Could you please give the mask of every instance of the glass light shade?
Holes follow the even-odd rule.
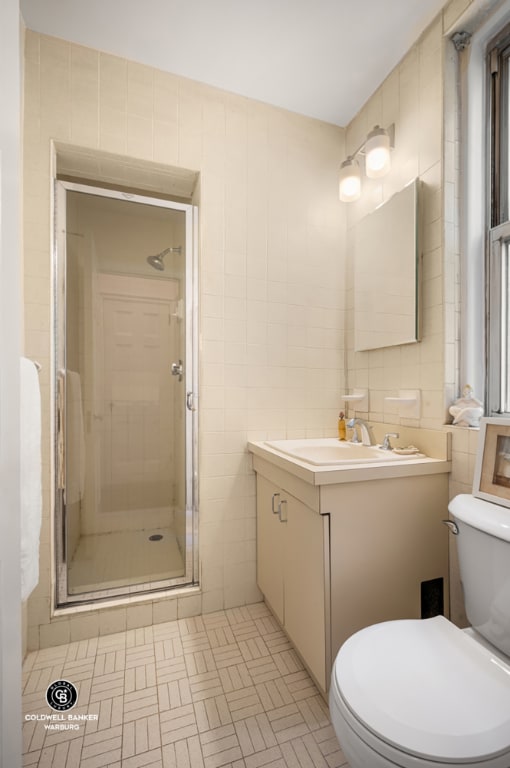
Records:
[[[341,201],[346,202],[351,202],[359,199],[361,191],[361,178],[359,165],[355,159],[349,158],[341,164],[339,176],[339,196]]]
[[[389,171],[391,166],[390,153],[390,139],[386,130],[376,126],[369,134],[365,146],[365,171],[368,178],[378,178],[386,175]]]

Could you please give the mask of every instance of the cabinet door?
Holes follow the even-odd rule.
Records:
[[[320,515],[306,507],[303,503],[284,492],[283,497],[286,501],[282,507],[282,519],[287,520],[284,525],[285,535],[284,584],[285,628],[292,641],[323,690],[327,690],[326,671],[325,584],[325,559],[324,544],[325,528],[328,524],[328,518]]]
[[[281,623],[284,624],[284,594],[283,571],[284,543],[283,539],[286,526],[280,522],[279,515],[272,512],[277,509],[282,497],[280,489],[260,475],[257,478],[257,583],[267,602]]]

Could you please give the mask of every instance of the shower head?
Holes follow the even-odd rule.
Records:
[[[147,262],[154,268],[162,272],[165,268],[163,261],[164,256],[165,256],[169,253],[176,253],[180,254],[182,250],[181,245],[176,247],[170,247],[165,249],[161,252],[155,255],[151,255],[146,258]]]
[[[151,255],[147,257],[147,262],[154,268],[160,271],[164,271],[164,266],[161,255]]]

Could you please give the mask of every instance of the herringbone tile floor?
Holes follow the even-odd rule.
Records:
[[[24,667],[24,765],[42,768],[295,768],[339,768],[347,765],[329,720],[328,709],[283,632],[263,603],[54,647],[29,654]],[[54,680],[69,680],[78,690],[78,704],[55,723],[42,718],[55,713],[45,702],[46,689]],[[72,729],[61,727],[69,725],[68,715],[73,715]]]

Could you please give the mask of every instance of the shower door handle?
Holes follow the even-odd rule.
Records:
[[[186,405],[187,409],[191,411],[195,411],[196,407],[194,403],[194,395],[192,391],[188,391],[186,395]]]

